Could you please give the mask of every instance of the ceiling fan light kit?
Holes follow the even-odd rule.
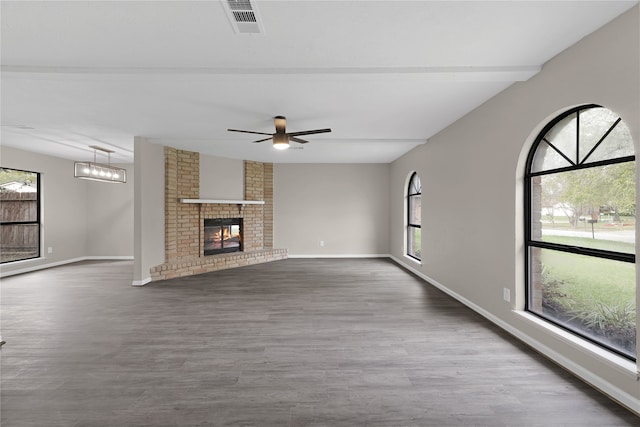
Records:
[[[330,128],[311,130],[287,133],[286,130],[286,117],[282,116],[276,116],[274,119],[274,123],[276,130],[276,132],[272,134],[263,132],[233,129],[228,129],[228,131],[263,135],[270,135],[270,137],[254,141],[254,143],[259,143],[272,139],[274,148],[281,150],[286,149],[290,147],[290,142],[293,141],[300,144],[308,143],[309,142],[297,137],[299,136],[331,132]]]
[[[289,145],[289,140],[285,134],[277,134],[273,136],[273,147],[276,149],[281,150],[288,149],[290,144]]]

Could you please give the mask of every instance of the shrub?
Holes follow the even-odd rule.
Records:
[[[636,335],[636,307],[632,303],[612,305],[597,301],[586,307],[570,310],[571,320],[575,319],[580,321],[586,329],[590,330],[595,334],[603,336],[629,350],[635,349]]]

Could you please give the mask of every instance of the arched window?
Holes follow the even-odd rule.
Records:
[[[596,105],[587,105],[569,110],[550,122],[537,137],[527,159],[525,210],[527,285],[526,309],[531,312],[582,337],[631,359],[636,359],[635,211],[636,207],[634,146],[629,129],[616,113]]]
[[[407,255],[421,261],[421,184],[419,176],[414,172],[409,181],[407,196],[407,211],[408,215],[407,220]]]

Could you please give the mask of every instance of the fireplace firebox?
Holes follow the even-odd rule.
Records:
[[[226,253],[242,251],[242,218],[226,218],[222,219],[204,219],[204,256]]]

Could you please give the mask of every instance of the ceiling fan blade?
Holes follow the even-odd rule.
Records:
[[[310,142],[296,137],[291,136],[288,138],[292,141],[302,144],[303,144]]]
[[[286,118],[283,116],[277,116],[275,117],[274,118],[274,122],[276,130],[276,133],[285,133],[286,131]]]
[[[259,140],[253,141],[254,143],[258,143],[263,142],[268,140],[272,140],[272,137],[268,137],[270,138],[266,138]]]
[[[228,131],[235,132],[248,133],[252,134],[269,135],[273,135],[270,133],[260,132],[243,130],[233,129],[228,129]]]
[[[295,132],[289,133],[287,134],[289,137],[306,135],[324,133],[331,132],[331,129],[327,128],[325,129],[309,130],[305,131]]]

